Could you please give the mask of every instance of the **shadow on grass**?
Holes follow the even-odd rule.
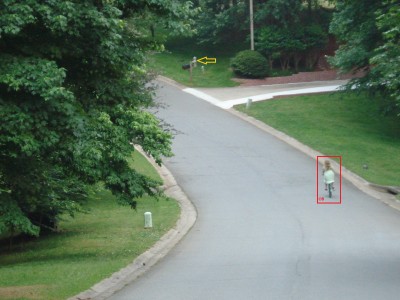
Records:
[[[17,237],[10,250],[9,245],[6,240],[2,241],[0,245],[0,266],[15,265],[13,266],[26,263],[35,263],[39,264],[44,262],[57,261],[78,261],[84,258],[97,257],[102,253],[92,244],[100,244],[99,242],[93,239],[85,240],[84,236],[88,234],[86,232],[72,231],[48,234],[39,238],[31,237],[25,237],[21,236]],[[76,247],[69,245],[63,248],[63,244],[66,238],[78,238],[82,235],[82,239]]]

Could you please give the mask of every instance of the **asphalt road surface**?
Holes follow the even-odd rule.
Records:
[[[170,300],[251,299],[400,299],[400,213],[363,193],[344,180],[341,205],[316,205],[316,161],[268,134],[237,118],[230,113],[185,93],[174,87],[163,85],[158,91],[159,101],[167,106],[159,110],[158,115],[178,131],[173,144],[174,156],[165,163],[198,210],[198,220],[192,229],[176,248],[146,274],[114,295],[110,299]],[[345,163],[346,153],[344,148],[342,153],[335,153],[331,155],[342,155]]]

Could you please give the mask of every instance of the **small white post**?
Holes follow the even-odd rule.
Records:
[[[246,109],[249,109],[251,105],[252,101],[252,100],[250,97],[247,101],[246,105]]]
[[[151,228],[153,227],[152,222],[152,213],[150,212],[145,212],[144,215],[145,223],[144,227],[147,228]]]

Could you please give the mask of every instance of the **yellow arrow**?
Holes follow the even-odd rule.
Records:
[[[216,63],[216,58],[209,58],[206,56],[207,57],[203,57],[199,59],[197,59],[197,62],[201,63],[206,65],[211,63],[214,64]]]

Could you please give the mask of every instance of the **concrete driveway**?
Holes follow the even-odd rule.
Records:
[[[264,85],[249,86],[245,87],[240,86],[231,88],[183,88],[184,91],[224,109],[228,109],[235,105],[246,103],[250,99],[254,102],[259,101],[263,101],[267,99],[271,99],[277,96],[281,96],[316,93],[336,91],[340,89],[345,84],[349,81],[346,80],[331,80],[327,81],[320,81],[284,84]]]
[[[158,115],[178,131],[173,144],[174,157],[165,162],[198,210],[198,220],[190,232],[164,259],[136,281],[114,295],[110,299],[188,300],[231,299],[398,299],[400,294],[400,213],[360,191],[347,181],[343,181],[343,205],[317,205],[315,200],[316,180],[315,161],[272,136],[223,110],[169,85],[163,84],[158,92],[159,101],[165,104],[165,108],[159,110]],[[345,158],[347,153],[337,153]]]

